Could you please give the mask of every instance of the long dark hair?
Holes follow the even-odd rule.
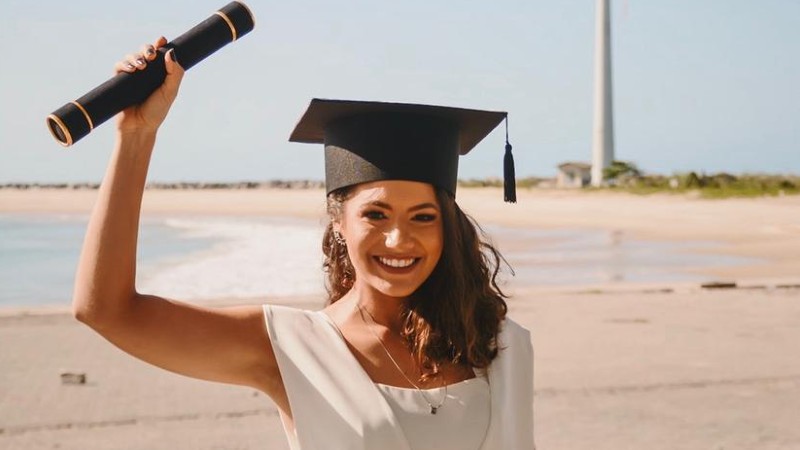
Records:
[[[477,222],[462,211],[453,198],[444,190],[436,188],[436,197],[440,207],[444,240],[442,253],[437,265],[426,281],[407,300],[404,312],[404,328],[402,333],[423,372],[423,379],[438,375],[441,364],[450,363],[471,368],[486,368],[497,355],[497,337],[501,322],[507,314],[506,295],[497,284],[497,277],[502,263],[510,268],[500,253],[491,243]],[[327,209],[331,220],[324,233],[322,247],[325,258],[323,266],[327,275],[326,286],[329,304],[338,301],[352,288],[356,275],[348,255],[346,246],[335,239],[332,222],[341,218],[344,204],[352,192],[352,186],[329,193]]]

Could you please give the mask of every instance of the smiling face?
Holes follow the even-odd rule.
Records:
[[[399,298],[408,297],[431,275],[441,256],[443,244],[442,220],[434,189],[430,184],[420,182],[391,180],[366,183],[355,186],[351,194],[344,204],[344,208],[340,217],[333,225],[334,230],[340,233],[346,242],[348,255],[355,271],[356,287],[377,294]]]

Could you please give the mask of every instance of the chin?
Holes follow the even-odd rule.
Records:
[[[385,280],[379,279],[374,283],[370,283],[370,287],[375,290],[388,297],[399,298],[406,298],[411,296],[422,284],[405,284],[399,285],[395,283],[390,283]]]

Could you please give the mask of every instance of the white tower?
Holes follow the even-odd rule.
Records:
[[[612,74],[610,36],[609,0],[597,0],[596,7],[595,75],[594,80],[594,113],[593,136],[593,156],[591,174],[591,185],[600,186],[603,181],[603,169],[611,165],[614,158],[613,118],[612,99]]]

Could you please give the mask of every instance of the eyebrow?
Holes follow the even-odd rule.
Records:
[[[422,203],[424,204],[419,204],[412,207],[407,210],[411,212],[420,210],[428,208],[432,208],[438,211],[438,207],[432,203]],[[391,211],[393,208],[389,204],[379,201],[374,201],[369,203],[371,205],[380,207]]]

